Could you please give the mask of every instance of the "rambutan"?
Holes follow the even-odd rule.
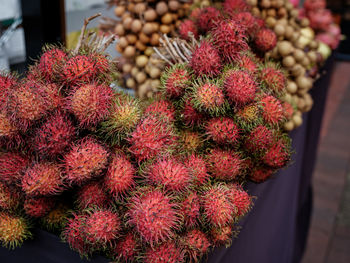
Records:
[[[22,154],[12,152],[8,152],[6,153],[0,153],[0,181],[2,181],[8,184],[14,184],[18,183],[21,179],[22,175],[22,173],[26,168],[29,163],[29,159],[27,157],[20,155]]]
[[[99,248],[99,246],[107,247],[105,246],[111,245],[112,241],[117,238],[121,229],[121,222],[118,215],[116,213],[109,210],[99,209],[92,212],[87,216],[85,224],[86,224],[84,230],[86,234],[88,242],[91,243],[94,247]]]
[[[291,104],[287,102],[283,102],[282,105],[285,119],[288,120],[290,120],[292,117],[294,113],[294,109],[292,105]]]
[[[214,47],[210,42],[206,40],[202,40],[199,44],[194,50],[190,61],[190,65],[194,72],[198,77],[205,76],[213,77],[219,74],[222,67],[221,59],[217,51]]]
[[[11,119],[6,113],[5,111],[0,111],[0,147],[3,145],[11,146],[12,145],[17,146],[21,145],[22,142],[21,137],[19,133],[19,130],[15,125]],[[8,148],[10,147],[5,147]]]
[[[53,157],[63,153],[66,148],[70,146],[76,135],[76,131],[74,125],[67,115],[62,112],[55,112],[47,118],[46,122],[37,130],[35,135],[34,140],[33,146],[37,153],[43,156]]]
[[[117,153],[113,155],[113,156],[106,175],[104,181],[105,186],[114,197],[118,197],[124,194],[134,186],[135,182],[135,175],[136,171],[132,163],[128,160],[126,156],[122,154]]]
[[[277,37],[275,33],[271,30],[266,28],[263,28],[256,33],[254,42],[256,47],[259,51],[266,52],[267,52],[273,49],[276,45],[277,41]]]
[[[227,101],[226,103],[225,96],[223,90],[218,83],[212,83],[208,81],[204,82],[200,81],[200,82],[193,85],[192,90],[191,96],[191,101],[194,107],[201,112],[206,112],[212,115],[218,115],[225,112],[228,106]]]
[[[251,74],[255,74],[258,69],[259,60],[257,59],[253,53],[249,52],[241,52],[237,57],[235,60],[235,63],[239,68],[244,70],[250,73]]]
[[[110,115],[107,120],[101,123],[102,130],[101,131],[105,136],[106,138],[110,139],[112,145],[118,144],[121,140],[130,135],[131,131],[135,128],[137,124],[141,119],[142,111],[138,100],[128,95],[121,95],[117,94],[114,97],[110,111]]]
[[[18,207],[20,203],[21,197],[21,195],[19,191],[14,187],[9,186],[1,182],[0,183],[0,209],[5,210],[15,211]]]
[[[211,31],[213,43],[217,49],[222,59],[229,63],[234,62],[235,58],[241,51],[246,51],[250,49],[247,43],[247,37],[244,29],[240,24],[233,20],[226,21],[224,20],[219,22],[218,22],[216,26]]]
[[[0,112],[4,109],[6,104],[8,93],[13,89],[14,89],[18,82],[18,80],[15,76],[11,74],[7,74],[2,72],[0,72]]]
[[[42,218],[42,223],[45,228],[50,231],[61,230],[63,229],[67,222],[69,213],[69,207],[61,203],[59,203],[56,207],[49,212],[46,216]]]
[[[237,144],[239,137],[239,129],[238,127],[232,119],[227,117],[218,117],[209,120],[206,125],[206,134],[214,141],[220,144]]]
[[[81,187],[77,194],[77,203],[79,208],[81,209],[85,209],[89,207],[94,207],[94,206],[102,208],[107,208],[109,203],[109,199],[101,182],[95,181],[93,181]]]
[[[182,116],[183,121],[186,126],[192,127],[199,124],[205,119],[205,115],[201,113],[197,110],[195,108],[193,105],[193,99],[189,98],[186,98],[186,99],[183,106],[182,113],[181,118]]]
[[[62,233],[62,238],[69,244],[72,249],[76,251],[82,256],[88,257],[92,252],[92,248],[90,244],[87,243],[87,236],[85,230],[86,226],[86,222],[87,216],[85,215],[81,215],[73,214],[73,218],[69,219]]]
[[[163,99],[158,99],[160,100],[156,100],[149,105],[145,110],[144,113],[147,115],[155,116],[155,117],[169,121],[169,122],[173,122],[175,119],[175,110],[171,102]]]
[[[255,97],[257,90],[257,84],[251,74],[246,71],[242,70],[237,70],[233,69],[229,70],[225,73],[224,80],[224,86],[228,97],[231,102],[239,106],[241,106],[251,102],[255,99]]]
[[[161,153],[167,151],[170,147],[174,146],[176,138],[173,128],[167,121],[161,120],[152,116],[148,116],[139,123],[134,131],[128,139],[131,145],[129,148],[129,151],[134,154],[136,158],[140,161],[147,160],[155,157]]]
[[[215,245],[220,246],[222,245],[229,246],[231,245],[233,236],[234,236],[233,230],[231,226],[224,226],[219,228],[217,227],[212,228],[210,232],[211,238],[211,239]]]
[[[232,180],[236,178],[241,173],[243,166],[243,162],[242,158],[239,154],[229,150],[214,149],[207,155],[208,165],[209,171],[211,172],[212,176],[218,179],[225,180]]]
[[[62,172],[59,166],[54,163],[43,162],[41,163],[36,163],[29,167],[25,172],[21,182],[22,190],[29,196],[41,196],[56,195],[60,193],[64,190],[63,183]]]
[[[43,53],[40,58],[40,60],[38,64],[38,69],[45,79],[49,81],[52,81],[56,79],[56,74],[59,72],[58,69],[67,57],[66,53],[62,50],[56,47],[52,48],[50,48]]]
[[[221,227],[230,224],[234,222],[236,213],[237,213],[237,209],[232,202],[229,195],[231,190],[224,184],[215,184],[215,185],[208,187],[203,194],[201,198],[202,206],[204,210],[204,215],[208,222],[214,226],[218,226]]]
[[[213,7],[209,6],[210,7],[205,7],[201,9],[199,14],[198,15],[198,19],[197,17],[196,23],[199,29],[202,33],[205,33],[211,30],[221,18],[221,15],[219,10]]]
[[[270,178],[271,178],[275,171],[274,169],[268,167],[258,166],[259,167],[255,167],[249,174],[249,178],[254,182],[258,183],[263,182]]]
[[[203,139],[201,135],[201,134],[187,130],[184,130],[180,135],[180,149],[184,150],[187,152],[192,153],[190,152],[195,152],[203,146]]]
[[[185,159],[185,165],[189,172],[191,177],[191,183],[195,185],[200,186],[204,184],[208,181],[209,177],[209,175],[207,171],[206,162],[203,158],[198,155],[192,154]]]
[[[245,30],[246,34],[252,37],[255,35],[257,28],[257,23],[256,19],[252,14],[251,12],[245,11],[246,12],[241,12],[231,15],[235,21],[236,20]]]
[[[102,53],[92,52],[93,53],[89,54],[89,58],[95,63],[96,75],[99,78],[103,77],[104,78],[107,80],[111,77],[107,75],[113,70],[113,65],[111,64],[107,55]]]
[[[187,19],[183,21],[182,21],[179,27],[178,31],[182,39],[187,40],[187,41],[191,40],[189,33],[192,33],[194,38],[198,39],[198,32],[197,28],[195,24],[192,20],[188,19]]]
[[[191,12],[190,16],[189,17],[193,19],[195,21],[197,20],[199,16],[202,9],[199,7],[195,7]]]
[[[63,107],[64,99],[64,98],[61,93],[61,89],[57,84],[53,83],[41,83],[39,87],[38,88],[38,92],[45,100],[47,108],[48,111]]]
[[[249,151],[253,153],[260,153],[266,151],[272,143],[274,138],[272,131],[270,130],[266,127],[262,125],[259,125],[253,129],[247,137],[245,143],[245,148]]]
[[[270,90],[278,94],[283,93],[286,87],[286,78],[282,71],[274,67],[270,66],[266,66],[260,70],[260,74],[259,75],[262,82],[264,86],[265,86]]]
[[[184,261],[184,255],[181,249],[176,246],[175,242],[171,241],[162,244],[154,248],[148,248],[145,255],[143,259],[145,263],[183,263]]]
[[[188,232],[182,237],[181,242],[184,247],[185,254],[187,254],[190,258],[190,262],[195,261],[193,262],[198,262],[202,256],[206,254],[208,251],[211,245],[206,235],[201,231],[197,229],[194,229]]]
[[[270,95],[267,95],[262,98],[260,102],[262,109],[262,116],[265,122],[271,125],[279,124],[284,118],[284,115],[283,108],[280,101],[274,97]]]
[[[164,74],[162,74],[161,80],[162,84],[162,88],[165,95],[174,98],[176,98],[182,95],[191,83],[191,76],[189,70],[185,65],[181,64],[175,64],[174,66],[167,68]]]
[[[249,130],[262,123],[261,112],[259,105],[255,103],[251,103],[239,109],[235,116],[235,119],[237,123],[238,123],[240,127],[246,130]]]
[[[80,87],[72,91],[68,100],[68,104],[67,106],[69,111],[72,112],[79,121],[80,125],[83,127],[93,127],[95,126],[109,116],[110,113],[109,110],[112,104],[113,92],[112,88],[106,85],[88,84]]]
[[[62,69],[59,73],[61,78],[62,82],[71,85],[78,85],[78,84],[91,82],[95,78],[99,71],[96,66],[96,62],[89,56],[85,55],[77,55],[67,60]]]
[[[223,9],[225,13],[231,16],[236,13],[240,11],[248,10],[249,8],[249,6],[245,0],[225,0],[223,4]]]
[[[273,168],[281,168],[287,164],[290,159],[290,155],[291,155],[288,142],[284,142],[283,140],[279,140],[271,145],[271,146],[266,152],[263,157],[263,159],[264,163]]]
[[[196,192],[190,192],[190,193],[186,195],[182,201],[180,203],[180,212],[183,216],[184,221],[184,225],[188,228],[190,228],[197,225],[200,214],[200,201],[198,196]]]
[[[140,248],[140,246],[137,240],[132,232],[130,232],[126,234],[127,235],[121,237],[117,243],[113,246],[112,255],[115,259],[120,260],[124,262],[133,262],[137,256],[137,252]]]
[[[22,245],[23,241],[31,237],[31,233],[29,232],[29,228],[28,224],[24,218],[8,214],[8,213],[0,211],[0,237],[1,245],[10,249],[13,249]]]
[[[153,164],[149,167],[149,171],[147,173],[147,179],[154,184],[164,187],[169,190],[176,191],[180,191],[185,190],[189,186],[191,178],[190,174],[186,167],[176,159],[172,157],[167,157],[165,158],[160,158]]]
[[[44,216],[50,212],[54,207],[55,203],[54,199],[47,197],[42,197],[38,198],[27,198],[25,199],[23,207],[26,214],[30,216],[35,218],[39,218]]]
[[[228,195],[230,199],[230,200],[234,205],[236,208],[236,215],[237,217],[241,217],[248,213],[250,209],[252,206],[252,198],[241,186],[236,184],[231,184],[233,185],[229,185],[230,190]]]
[[[76,184],[80,185],[85,182],[94,177],[98,176],[107,165],[108,161],[109,153],[106,148],[94,139],[89,137],[86,137],[80,141],[76,144],[72,146],[71,150],[64,157],[65,179],[69,184]]]
[[[172,202],[171,198],[158,189],[150,190],[139,189],[139,192],[134,195],[131,200],[130,209],[127,214],[130,219],[129,224],[134,226],[142,238],[143,239],[152,246],[160,242],[165,241],[174,236],[174,231],[179,229],[180,220],[178,210],[177,212],[178,205]]]

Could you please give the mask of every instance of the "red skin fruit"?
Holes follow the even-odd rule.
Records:
[[[85,209],[89,207],[97,206],[98,207],[105,208],[109,205],[109,200],[107,195],[104,190],[101,183],[99,182],[92,182],[88,184],[87,184],[80,188],[80,189],[77,195],[77,202],[80,209]]]
[[[226,14],[231,15],[235,14],[237,11],[241,11],[249,9],[249,7],[245,0],[225,0],[223,4],[223,10],[224,10]]]
[[[149,248],[146,252],[146,254],[144,258],[144,262],[147,263],[180,263],[184,262],[184,256],[182,251],[176,246],[175,242],[171,241],[169,241],[155,248]]]
[[[273,135],[271,131],[267,128],[265,126],[259,125],[251,131],[246,140],[245,146],[248,151],[255,153],[266,151],[273,141]]]
[[[257,64],[249,56],[245,55],[239,55],[239,56],[236,61],[237,65],[244,70],[245,70],[251,74],[256,72],[257,68]]]
[[[123,260],[126,262],[132,262],[134,261],[137,254],[137,250],[139,249],[139,245],[133,234],[134,233],[129,233],[125,236],[120,238],[120,241],[116,243],[115,247],[113,251],[116,258]]]
[[[200,31],[201,31],[204,33],[211,30],[211,29],[215,27],[216,23],[219,21],[221,16],[220,11],[213,7],[206,7],[201,9],[197,19],[196,23]]]
[[[191,258],[194,262],[197,262],[201,256],[207,253],[210,246],[211,245],[207,237],[204,233],[197,229],[194,229],[186,233],[182,240],[182,242],[184,246],[185,251]]]
[[[155,163],[151,165],[149,172],[147,175],[147,177],[153,184],[162,186],[169,190],[176,191],[180,191],[184,190],[188,187],[190,183],[191,177],[190,173],[184,165],[173,158],[169,157],[169,158],[160,159]]]
[[[55,78],[55,74],[57,73],[57,69],[60,65],[66,58],[67,57],[66,53],[61,50],[57,48],[51,48],[53,49],[48,50],[42,54],[38,66],[38,68],[43,76],[44,76],[46,80],[54,80]]]
[[[2,181],[8,184],[14,184],[19,183],[20,180],[22,176],[22,173],[29,163],[29,159],[17,153],[13,153],[9,152],[8,153],[4,153],[0,154],[0,181]]]
[[[183,120],[186,125],[192,127],[195,125],[199,124],[200,122],[204,120],[204,118],[205,118],[203,114],[199,112],[194,108],[192,103],[191,100],[189,100],[185,103],[183,111]]]
[[[93,212],[87,217],[86,222],[86,226],[84,231],[86,232],[88,242],[92,244],[95,247],[99,248],[99,246],[105,246],[111,243],[114,239],[116,239],[119,232],[121,228],[121,222],[117,214],[112,212],[108,210],[98,210]]]
[[[255,37],[255,44],[258,49],[263,52],[267,52],[273,49],[276,45],[277,41],[277,37],[275,33],[271,30],[266,28],[264,28],[257,32],[257,33]]]
[[[29,196],[43,196],[56,195],[60,193],[64,190],[63,184],[62,173],[59,166],[53,163],[36,163],[27,169],[22,179],[22,190]]]
[[[209,111],[222,106],[225,102],[225,97],[221,89],[217,85],[209,83],[205,83],[197,88],[196,93],[196,97],[199,104],[199,107]]]
[[[269,168],[262,167],[258,167],[258,168],[252,170],[252,171],[249,175],[251,180],[257,183],[263,182],[270,178],[273,175],[274,171],[273,169]]]
[[[159,190],[152,190],[145,193],[137,194],[132,198],[130,208],[128,215],[130,217],[129,224],[133,225],[144,240],[152,245],[152,246],[162,241],[165,241],[174,236],[174,230],[179,229],[179,223],[178,212],[174,209],[178,206],[170,202],[170,198],[164,194]]]
[[[10,210],[14,211],[20,204],[21,196],[17,189],[13,187],[11,187],[1,182],[0,183],[0,209],[6,210]]]
[[[224,85],[228,97],[231,102],[237,104],[235,105],[241,106],[251,102],[254,100],[257,89],[257,85],[252,76],[247,72],[240,70],[231,70],[226,73],[226,76],[224,81]]]
[[[192,183],[198,186],[205,184],[208,180],[209,178],[209,174],[207,173],[206,162],[202,157],[193,154],[189,156],[185,162],[185,166],[186,166],[190,174],[192,179]]]
[[[204,214],[209,223],[210,223],[214,226],[224,226],[233,223],[235,219],[236,209],[231,201],[230,196],[229,198],[230,192],[227,187],[221,187],[220,185],[216,185],[209,188],[204,194],[201,199],[202,205],[204,209]]]
[[[284,115],[283,108],[280,101],[274,97],[268,95],[261,99],[261,103],[263,111],[262,112],[262,116],[265,122],[269,124],[277,124],[283,120],[284,119]]]
[[[243,161],[240,156],[240,155],[232,151],[221,150],[219,149],[213,149],[207,157],[209,168],[209,170],[215,178],[225,180],[232,180],[236,178],[240,174],[243,167]]]
[[[261,70],[260,77],[263,83],[271,90],[277,92],[281,92],[285,90],[286,84],[286,78],[282,72],[278,70],[271,67],[268,67]]]
[[[0,111],[2,111],[5,107],[6,102],[7,100],[8,92],[16,86],[16,84],[18,81],[16,78],[10,75],[1,75],[1,72],[0,74]]]
[[[230,192],[229,196],[230,200],[234,205],[237,209],[235,214],[239,217],[243,216],[248,213],[252,205],[252,199],[247,192],[243,190],[243,189],[240,185],[234,184],[230,186]]]
[[[326,1],[322,0],[305,0],[304,4],[304,8],[308,11],[310,11],[320,9],[325,9],[326,7]]]
[[[245,30],[248,35],[253,37],[257,30],[257,22],[255,17],[249,12],[239,12],[241,13],[234,14],[233,17]]]
[[[194,226],[198,225],[198,219],[200,215],[200,201],[198,195],[194,192],[189,194],[188,194],[185,199],[181,202],[180,207],[180,211],[183,216],[184,220],[184,223],[187,228],[190,228]]]
[[[235,144],[238,142],[239,136],[239,129],[238,127],[233,120],[227,117],[217,117],[219,118],[210,119],[207,124],[206,127],[206,132],[209,137],[214,141],[220,144]]]
[[[294,109],[292,105],[291,104],[287,102],[283,102],[283,104],[282,105],[285,119],[290,120],[292,117],[294,113]]]
[[[60,71],[61,78],[63,82],[72,85],[76,85],[82,83],[87,83],[93,80],[95,76],[96,76],[98,72],[95,61],[90,57],[83,55],[78,55],[69,59],[64,65],[64,66],[61,73]]]
[[[76,135],[76,131],[74,126],[71,120],[62,112],[57,112],[52,115],[48,117],[47,121],[37,130],[34,138],[33,147],[40,155],[53,157],[63,153],[66,148],[70,145],[74,139]]]
[[[198,33],[197,28],[195,24],[192,20],[186,19],[180,24],[179,29],[179,33],[182,39],[186,40],[188,41],[192,39],[189,36],[190,31],[197,40],[198,36]]]
[[[35,218],[39,218],[44,216],[54,208],[55,204],[54,200],[47,197],[39,197],[41,198],[31,199],[29,198],[24,201],[24,203],[23,207],[26,214],[30,216]]]
[[[172,129],[167,122],[163,121],[151,116],[149,116],[140,122],[134,131],[129,139],[130,144],[129,151],[135,155],[139,162],[145,160],[150,159],[155,157],[159,154],[165,151],[174,144],[176,138],[173,133]]]
[[[169,121],[172,122],[175,120],[175,110],[173,107],[171,102],[164,100],[160,100],[152,103],[146,108],[145,113],[149,115],[152,115],[156,117],[160,117],[160,118],[164,119],[164,118]]]
[[[275,143],[268,149],[263,158],[264,163],[274,168],[280,168],[286,165],[290,158],[290,154],[287,147],[283,142],[284,141],[279,141]]]
[[[110,113],[109,110],[112,104],[113,94],[113,89],[106,85],[87,84],[73,90],[68,100],[68,108],[75,116],[80,122],[80,126],[84,127],[88,127],[95,126],[109,116]]]
[[[135,169],[129,160],[124,155],[120,154],[115,154],[113,157],[108,169],[104,182],[106,187],[112,195],[116,198],[124,194],[133,187],[135,183],[134,178],[136,173]]]
[[[71,185],[76,184],[80,185],[94,177],[98,176],[107,165],[109,154],[105,147],[100,144],[95,140],[91,138],[86,137],[77,144],[73,146],[69,153],[64,156],[65,180]]]
[[[216,245],[221,246],[219,245],[229,244],[231,243],[233,235],[232,227],[230,226],[225,226],[221,228],[213,228],[210,233],[211,233],[212,240]]]
[[[203,40],[204,41],[201,41],[198,47],[193,51],[190,63],[191,68],[193,69],[195,74],[198,76],[208,76],[212,77],[216,76],[220,73],[221,67],[222,69],[221,59],[217,51],[211,43],[207,41]]]
[[[228,21],[221,21],[211,30],[214,45],[217,49],[222,59],[229,63],[234,61],[236,56],[242,51],[246,51],[250,49],[246,41],[247,37],[244,30],[240,24],[233,20]]]
[[[64,100],[63,96],[61,94],[60,87],[54,83],[47,83],[49,84],[43,83],[45,84],[41,84],[38,90],[39,94],[43,97],[44,97],[46,102],[47,102],[47,110],[53,110],[57,108],[59,108],[63,106]]]
[[[182,95],[188,86],[190,82],[190,78],[191,78],[188,71],[182,68],[176,68],[172,70],[171,70],[167,76],[165,80],[165,82],[166,94],[170,96],[171,97],[176,98]]]

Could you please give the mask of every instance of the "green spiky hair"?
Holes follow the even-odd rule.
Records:
[[[192,77],[192,73],[188,66],[185,64],[176,64],[172,66],[167,68],[166,68],[165,72],[162,74],[161,79],[161,85],[160,89],[165,96],[167,97],[171,97],[175,98],[181,96],[191,84]]]

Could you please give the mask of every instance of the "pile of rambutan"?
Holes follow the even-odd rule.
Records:
[[[290,158],[290,139],[281,130],[285,118],[283,104],[280,99],[284,91],[283,73],[275,66],[274,71],[278,77],[263,78],[264,61],[249,50],[247,31],[235,20],[218,19],[213,25],[202,24],[201,32],[210,26],[211,36],[195,45],[191,61],[170,67],[164,74],[162,92],[151,101],[141,101],[110,87],[115,68],[109,57],[103,54],[106,40],[92,42],[83,32],[76,50],[67,50],[57,47],[46,48],[37,63],[29,69],[27,76],[20,78],[4,73],[0,78],[0,143],[0,240],[4,246],[14,248],[30,236],[30,227],[42,226],[58,234],[81,256],[89,257],[96,253],[103,253],[115,260],[125,262],[197,262],[216,246],[229,245],[236,232],[238,222],[253,207],[253,198],[243,189],[247,180],[263,182],[288,163]],[[269,83],[281,77],[282,83]],[[222,42],[223,36],[231,41]]]

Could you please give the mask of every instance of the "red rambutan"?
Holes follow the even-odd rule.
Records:
[[[247,150],[253,153],[258,153],[266,151],[271,144],[272,144],[274,137],[272,131],[270,130],[266,127],[262,125],[258,125],[258,126],[254,128],[246,138],[245,147]]]
[[[249,6],[245,0],[225,0],[223,4],[223,9],[225,13],[231,16],[239,11],[249,10]]]
[[[73,90],[68,100],[68,108],[75,116],[79,120],[81,127],[88,127],[95,126],[109,116],[110,113],[109,110],[112,104],[113,92],[112,88],[106,85],[87,84]]]
[[[212,174],[212,176],[218,179],[225,180],[232,180],[236,178],[240,174],[243,167],[243,160],[239,154],[232,151],[223,150],[219,149],[214,149],[208,154],[207,158],[208,162],[209,170]]]
[[[251,37],[255,35],[257,28],[257,23],[256,19],[252,14],[252,13],[247,11],[245,12],[241,12],[237,13],[232,16],[234,20],[236,20],[245,30],[248,36],[249,35]]]
[[[26,198],[23,205],[24,210],[26,214],[30,216],[35,218],[39,218],[45,216],[49,211],[53,209],[55,205],[55,201],[51,198],[47,197],[41,197],[39,198]]]
[[[262,82],[268,89],[277,93],[281,93],[285,90],[286,86],[286,78],[282,71],[277,69],[273,67],[268,67],[261,68],[260,74],[260,78]]]
[[[0,111],[0,147],[2,146],[5,148],[10,148],[13,146],[16,148],[23,143],[22,138],[19,132],[19,130],[12,121],[10,117],[7,115],[5,111]]]
[[[47,110],[53,110],[57,108],[61,108],[62,105],[63,107],[64,99],[60,91],[60,87],[54,83],[42,83],[38,88],[38,92],[45,100],[47,106]]]
[[[166,157],[168,158],[163,158],[159,159],[153,164],[149,168],[147,175],[148,180],[150,180],[153,184],[161,186],[173,191],[181,191],[185,189],[189,186],[191,178],[190,174],[186,167],[181,163],[174,158],[170,157]]]
[[[230,224],[234,222],[236,213],[237,213],[237,209],[232,202],[230,198],[230,189],[226,185],[222,184],[217,184],[206,189],[202,196],[201,200],[204,211],[204,214],[208,222],[212,225],[221,227]]]
[[[271,178],[275,171],[274,169],[266,167],[255,167],[249,174],[249,179],[257,183],[263,182],[270,178]]]
[[[176,246],[175,242],[171,241],[162,244],[154,248],[148,248],[144,257],[144,262],[147,263],[183,263],[184,261],[184,255],[181,249]]]
[[[203,139],[201,135],[201,134],[187,130],[185,130],[181,133],[180,138],[180,146],[179,144],[180,149],[185,150],[185,151],[190,153],[195,152],[203,146]]]
[[[235,144],[238,142],[239,136],[239,129],[235,123],[231,118],[225,117],[216,117],[218,118],[211,119],[207,122],[206,127],[206,134],[214,141],[220,144]]]
[[[99,248],[99,246],[104,246],[111,245],[111,242],[116,239],[121,229],[121,222],[118,215],[114,212],[109,210],[99,209],[92,212],[87,216],[85,224],[86,224],[84,230],[86,234],[88,242],[93,245],[93,247]]]
[[[221,21],[211,30],[213,43],[216,47],[222,59],[228,62],[234,62],[235,58],[241,51],[246,51],[250,49],[247,43],[247,37],[244,30],[241,25],[233,20],[227,21]]]
[[[1,182],[0,183],[0,209],[5,210],[15,211],[18,207],[20,203],[21,197],[21,195],[19,191],[14,187],[9,186]]]
[[[216,23],[220,20],[221,16],[220,12],[218,9],[208,6],[210,7],[205,7],[201,9],[197,19],[196,23],[198,27],[201,32],[205,33],[209,31],[214,27],[215,27]]]
[[[182,95],[186,89],[191,83],[191,76],[189,71],[184,65],[180,64],[177,64],[167,69],[165,73],[161,76],[162,87],[164,90],[164,94],[169,97],[176,98]]]
[[[137,231],[145,241],[151,244],[152,246],[160,242],[165,241],[174,236],[174,230],[179,229],[180,220],[179,215],[177,210],[178,206],[177,204],[171,202],[171,198],[163,193],[159,190],[145,190],[141,189],[131,200],[130,211],[129,209],[128,215],[130,219],[128,224],[135,226]]]
[[[166,120],[170,122],[173,122],[175,119],[175,110],[171,102],[166,100],[157,100],[153,102],[145,109],[145,114],[148,115],[155,116],[156,118],[160,118]]]
[[[201,157],[197,155],[193,154],[186,159],[185,164],[190,174],[192,183],[198,186],[205,184],[208,180],[209,179],[209,175],[207,172],[206,161]]]
[[[259,50],[263,52],[266,52],[272,50],[276,45],[277,41],[277,37],[275,33],[271,30],[266,28],[263,28],[257,32],[255,36],[255,40],[254,41],[257,48]]]
[[[188,228],[190,228],[198,224],[198,220],[200,215],[200,201],[198,196],[196,192],[191,192],[181,201],[180,206],[180,213],[182,214],[184,221],[184,225]]]
[[[26,168],[29,163],[29,159],[25,157],[18,153],[6,152],[8,153],[0,153],[0,181],[2,181],[8,184],[15,184],[20,182],[22,175],[22,173]]]
[[[198,77],[202,76],[206,76],[213,77],[218,75],[222,66],[220,57],[217,51],[211,43],[206,40],[202,40],[199,44],[194,50],[190,61],[190,65],[194,72]]]
[[[89,137],[86,137],[73,146],[70,151],[64,157],[65,179],[69,184],[76,184],[80,185],[92,178],[98,176],[107,165],[108,161],[109,153],[105,147],[95,140]]]
[[[257,70],[259,61],[258,60],[253,53],[249,52],[243,52],[238,55],[236,61],[235,59],[235,64],[240,68],[250,73],[250,74],[254,74]]]
[[[192,33],[195,39],[196,38],[197,40],[198,36],[198,33],[197,28],[195,24],[192,20],[188,19],[187,19],[183,21],[182,22],[179,26],[179,28],[178,30],[181,37],[183,39],[188,41],[191,40],[189,33]]]
[[[69,207],[63,204],[64,203],[59,203],[55,208],[51,210],[48,214],[41,219],[42,224],[47,230],[52,231],[59,230],[61,231],[65,225],[66,225],[68,216],[70,212]]]
[[[197,229],[193,229],[185,234],[182,238],[181,242],[184,247],[184,250],[186,254],[190,257],[190,261],[198,262],[203,255],[207,253],[211,245],[206,235],[201,231]]]
[[[84,55],[77,55],[67,60],[62,69],[59,73],[60,73],[61,80],[65,83],[72,85],[76,85],[78,84],[91,82],[95,78],[99,71],[97,69],[95,61],[91,57]]]
[[[115,259],[119,260],[123,260],[123,262],[134,262],[135,259],[137,255],[137,251],[141,248],[137,240],[134,236],[133,233],[129,232],[124,236],[120,238],[120,239],[113,248],[112,254]]]
[[[138,161],[141,161],[153,158],[160,154],[160,153],[164,152],[174,145],[176,138],[172,126],[166,121],[158,119],[153,116],[148,116],[140,122],[132,134],[128,139],[131,145],[129,148],[129,151],[134,154]]]
[[[261,99],[260,104],[261,102],[262,112],[262,116],[265,122],[271,125],[279,124],[284,118],[284,115],[283,108],[280,101],[274,97],[269,95],[267,95]]]
[[[248,213],[252,205],[252,198],[240,185],[234,184],[233,185],[229,185],[230,190],[229,197],[231,202],[233,203],[237,210],[236,211],[236,216],[239,217],[243,216]]]
[[[46,122],[37,130],[34,139],[33,147],[40,155],[53,157],[59,154],[62,154],[67,147],[71,144],[76,135],[76,131],[74,126],[72,122],[67,115],[62,112],[56,112],[47,118]]]
[[[109,199],[105,191],[101,182],[95,182],[95,181],[87,184],[81,187],[77,194],[77,203],[80,209],[85,209],[89,207],[94,207],[107,208],[107,207],[109,203]]]
[[[17,78],[13,75],[9,74],[5,74],[1,72],[0,73],[0,113],[5,107],[6,103],[8,94],[11,90],[15,88],[15,87],[18,82]]]
[[[219,246],[222,245],[230,246],[232,239],[234,235],[233,230],[231,226],[226,226],[219,228],[215,227],[210,231],[212,242],[213,240],[213,243]]]
[[[246,130],[249,130],[258,125],[262,123],[261,112],[259,107],[256,103],[252,103],[245,106],[238,110],[235,117],[236,122],[238,123],[240,127]]]
[[[290,159],[290,152],[288,143],[287,143],[282,140],[280,140],[275,143],[273,143],[269,149],[268,149],[263,157],[263,159],[264,163],[273,168],[281,168],[287,164]]]
[[[248,72],[241,70],[229,70],[225,73],[224,82],[224,86],[228,97],[231,102],[237,105],[241,106],[245,104],[249,103],[253,101],[255,97],[257,89],[257,85],[253,77]]]
[[[282,105],[285,119],[288,120],[290,120],[292,117],[294,113],[294,109],[292,105],[291,104],[287,102],[283,102]]]
[[[67,56],[65,52],[58,48],[54,47],[45,51],[40,58],[39,65],[38,63],[38,68],[43,76],[45,77],[45,79],[49,81],[53,81],[56,77],[57,71],[58,73],[58,68],[61,64],[66,58]]]
[[[121,195],[124,194],[133,187],[135,183],[134,179],[136,171],[132,163],[128,160],[126,156],[122,154],[117,153],[113,156],[104,180],[104,184],[111,194],[116,198]]]
[[[56,195],[60,193],[64,190],[63,184],[62,173],[59,166],[53,163],[35,163],[25,171],[24,175],[22,178],[22,190],[29,196],[41,196]]]
[[[199,124],[205,119],[205,116],[194,108],[192,100],[194,99],[188,98],[183,105],[182,116],[183,121],[186,126],[192,127]]]

